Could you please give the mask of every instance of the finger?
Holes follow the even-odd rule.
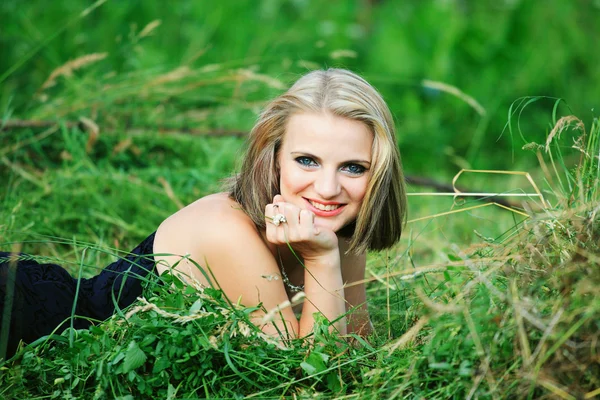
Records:
[[[275,195],[273,199],[273,203],[281,203],[285,202],[285,201],[282,195],[278,194],[276,195]]]
[[[279,227],[273,223],[273,219],[279,212],[277,205],[273,204],[268,204],[265,208],[265,212],[266,228],[265,232],[267,241],[274,244],[281,244],[282,242],[278,239],[279,233]],[[278,225],[281,226],[282,224]]]
[[[299,214],[299,228],[303,239],[308,239],[312,237],[316,234],[316,230],[314,225],[314,221],[315,215],[311,211],[303,209]]]
[[[265,208],[265,219],[267,227],[271,226],[276,227],[276,223],[273,219],[277,216],[276,215],[280,214],[278,205],[272,204],[268,204]]]
[[[277,208],[276,213],[285,217],[285,222],[280,223],[276,232],[277,240],[281,243],[285,243],[291,240],[290,237],[290,232],[295,232],[297,223],[297,216],[295,216],[291,205],[284,203],[276,204]]]
[[[274,204],[267,204],[265,207],[265,216],[266,220],[271,220],[273,216],[277,213],[277,211]]]

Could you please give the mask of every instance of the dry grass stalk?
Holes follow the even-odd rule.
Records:
[[[158,26],[160,26],[162,22],[161,20],[154,20],[149,23],[142,29],[138,35],[139,38],[144,38],[142,37],[150,36]]]
[[[158,181],[162,186],[165,192],[169,198],[173,201],[176,206],[180,209],[184,208],[185,206],[181,200],[177,197],[172,188],[169,182],[163,177],[158,177]]]
[[[104,4],[107,0],[98,0],[90,6],[82,11],[80,14],[80,17],[85,17],[95,10],[97,8]]]
[[[559,119],[559,120],[551,131],[546,141],[545,147],[545,151],[548,152],[550,151],[550,145],[552,141],[555,137],[558,139],[561,133],[572,125],[574,125],[574,129],[579,130],[585,134],[585,128],[583,122],[578,118],[574,116],[566,116]]]
[[[129,148],[130,148],[133,143],[133,139],[130,137],[128,137],[118,142],[113,148],[112,155],[120,154]]]
[[[597,396],[600,396],[600,388],[599,388],[585,394],[583,398],[587,400],[587,399],[591,399]]]
[[[550,336],[550,335],[554,333],[554,330],[558,323],[564,311],[564,308],[559,308],[552,318],[548,325],[548,328],[544,330],[544,333],[531,357],[531,360],[534,361],[541,353],[544,348],[545,348],[546,342]]]
[[[286,300],[270,310],[261,318],[260,324],[264,325],[272,321],[280,312],[282,310],[289,307],[293,307],[296,305],[300,304],[304,301],[306,297],[304,292],[299,292],[290,300]]]
[[[63,65],[55,69],[50,75],[47,79],[42,85],[40,90],[44,90],[55,85],[58,77],[62,76],[66,78],[72,76],[74,71],[94,63],[98,61],[102,60],[108,56],[108,53],[92,53],[69,61]]]
[[[475,110],[478,114],[482,116],[486,115],[486,111],[484,107],[476,100],[472,97],[466,94],[456,87],[442,82],[429,80],[423,80],[421,83],[423,87],[441,91],[452,95],[464,101]]]
[[[377,275],[371,270],[366,271],[374,276],[364,279],[355,281],[349,284],[345,284],[344,288],[350,287],[375,281],[381,281],[389,277],[398,277],[402,280],[410,280],[425,274],[436,273],[441,273],[447,271],[449,267],[455,267],[464,268],[465,264],[464,260],[458,261],[450,261],[438,263],[434,263],[424,266],[404,269],[400,271],[389,272],[383,275]],[[521,261],[521,255],[509,255],[498,257],[483,257],[471,260],[471,267],[481,266],[481,269],[486,268],[499,268],[503,266],[510,260]],[[478,269],[475,273],[479,274]]]
[[[45,195],[51,193],[52,189],[50,185],[44,181],[36,178],[35,176],[24,169],[23,167],[16,163],[10,162],[6,156],[0,157],[0,162],[10,169],[16,174],[25,180],[37,186],[43,190]]]
[[[160,85],[166,83],[177,81],[182,79],[188,76],[191,72],[190,68],[186,66],[181,66],[165,74],[161,75],[149,82],[146,86],[148,87]]]
[[[357,58],[358,56],[357,52],[353,50],[345,49],[338,49],[340,50],[335,50],[330,53],[330,57],[333,59],[346,58]]]
[[[554,395],[558,398],[569,400],[574,400],[577,398],[570,394],[557,383],[551,379],[543,377],[537,377],[537,379],[533,379],[533,382],[543,387]]]
[[[184,324],[191,321],[202,318],[210,316],[216,316],[215,312],[209,312],[201,310],[198,310],[192,314],[188,315],[182,315],[165,311],[154,304],[148,302],[145,298],[141,297],[137,299],[144,305],[139,305],[130,310],[125,316],[125,319],[129,319],[138,312],[142,312],[153,311],[162,316],[166,318],[172,319],[174,323],[180,323]]]
[[[457,302],[453,302],[448,304],[445,304],[433,301],[418,285],[415,289],[415,293],[419,299],[423,302],[424,305],[432,311],[438,313],[442,314],[449,313],[457,313],[463,311],[463,307],[456,305]]]
[[[287,87],[283,82],[270,76],[264,74],[260,74],[255,72],[248,69],[241,69],[237,71],[239,77],[245,80],[253,80],[261,82],[266,84],[274,89],[285,90]]]
[[[462,169],[453,177],[452,184],[455,192],[458,194],[461,192],[456,188],[456,183],[461,175],[464,173],[476,173],[489,174],[512,175],[519,175],[525,177],[528,181],[534,190],[534,193],[526,194],[526,196],[531,197],[539,197],[542,204],[543,208],[548,208],[548,205],[545,200],[543,195],[533,179],[529,173],[524,171],[517,171],[495,170],[482,170]]]
[[[520,343],[521,353],[523,360],[523,366],[527,368],[531,365],[532,361],[531,349],[528,338],[527,332],[523,323],[523,319],[521,311],[522,307],[520,307],[519,294],[517,290],[517,285],[515,280],[513,279],[510,284],[511,296],[512,296],[511,301],[514,307],[514,314],[517,327],[518,338]]]
[[[498,383],[494,377],[490,367],[490,355],[486,353],[486,352],[471,315],[468,308],[463,308],[463,314],[471,335],[477,353],[480,358],[481,366],[485,372],[484,374],[487,382],[490,387],[497,387]],[[492,393],[493,397],[497,399],[497,394]]]
[[[386,346],[388,349],[390,354],[399,348],[402,349],[411,342],[413,341],[416,336],[420,331],[429,321],[429,317],[425,316],[418,320],[415,324],[397,340],[393,343]]]
[[[16,151],[33,143],[39,142],[57,132],[59,128],[59,124],[53,123],[53,125],[49,125],[50,127],[42,132],[30,138],[19,141],[17,141],[14,145],[10,146],[0,149],[0,157],[3,157],[8,154]]]
[[[79,118],[80,125],[84,127],[89,134],[88,140],[86,144],[86,153],[90,153],[92,150],[99,137],[99,126],[92,120],[83,116]]]

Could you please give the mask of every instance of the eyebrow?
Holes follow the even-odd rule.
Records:
[[[313,158],[318,161],[321,161],[321,158],[315,155],[308,152],[300,151],[294,151],[289,153],[294,156],[305,156]],[[349,164],[353,163],[360,164],[365,164],[370,167],[371,165],[371,161],[360,159],[353,159],[349,160],[346,160],[341,163],[344,164]]]

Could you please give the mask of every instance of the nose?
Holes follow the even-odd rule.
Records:
[[[337,170],[327,171],[329,170],[323,170],[319,172],[314,183],[315,190],[318,195],[323,199],[329,199],[333,198],[338,195],[341,191],[341,186],[337,172]]]

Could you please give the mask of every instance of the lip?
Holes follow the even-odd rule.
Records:
[[[307,209],[314,213],[315,215],[323,217],[331,217],[335,216],[339,214],[344,210],[345,204],[337,202],[326,202],[318,201],[306,198],[303,198],[307,205]],[[313,201],[325,205],[341,205],[341,206],[331,211],[326,211],[315,208],[309,201]]]

